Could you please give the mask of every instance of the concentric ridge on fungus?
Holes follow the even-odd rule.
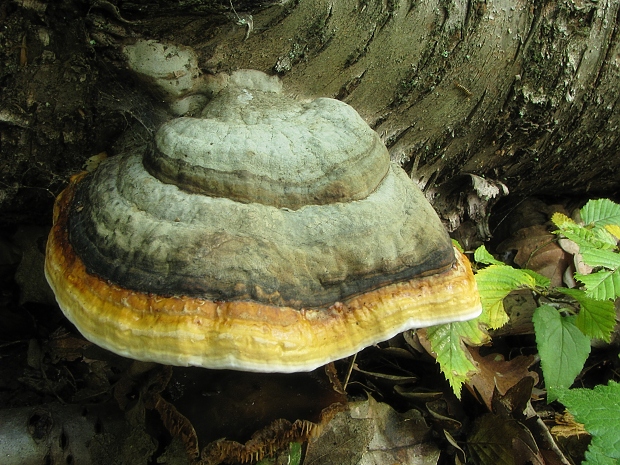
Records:
[[[48,242],[46,274],[63,311],[87,338],[124,356],[173,364],[265,371],[298,371],[311,369],[411,328],[472,318],[480,312],[479,299],[467,260],[453,250],[449,237],[423,195],[400,168],[390,164],[386,147],[352,108],[342,102],[323,98],[305,103],[250,85],[229,87],[218,93],[198,118],[177,118],[163,125],[156,134],[154,146],[143,153],[122,154],[105,161],[94,174],[77,176],[59,197],[55,207],[55,223]]]

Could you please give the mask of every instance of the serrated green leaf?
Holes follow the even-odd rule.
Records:
[[[617,244],[617,239],[608,231],[606,227],[598,227],[598,226],[591,230],[593,234],[597,241],[599,241],[604,244],[601,248],[606,250],[610,250],[615,248]]]
[[[559,212],[554,212],[551,218],[551,220],[555,226],[559,228],[565,227],[568,224],[574,225],[575,223],[573,219],[564,214]]]
[[[490,265],[492,264],[506,266],[504,263],[494,258],[487,250],[484,245],[482,245],[476,249],[474,253],[474,262]]]
[[[576,273],[574,277],[585,285],[587,296],[599,300],[603,300],[614,299],[620,296],[620,267],[614,271],[600,271],[586,275]]]
[[[602,266],[611,269],[615,269],[620,267],[620,254],[607,250],[601,250],[596,248],[586,247],[582,247],[580,252],[585,263],[593,267]]]
[[[550,306],[546,305],[536,308],[532,319],[534,326],[538,351],[541,359],[541,365],[546,388],[569,387],[582,369],[590,352],[590,339],[586,336],[575,326],[574,317],[563,317],[557,310]],[[547,402],[555,400],[552,392],[548,392]]]
[[[608,300],[604,301],[598,300],[588,297],[584,291],[576,289],[560,288],[554,289],[573,298],[580,304],[580,310],[575,320],[575,324],[586,336],[603,340],[609,342],[611,338],[611,334],[615,326],[615,307],[613,302]]]
[[[605,225],[605,229],[617,239],[620,239],[620,226],[615,224],[610,224],[612,225]]]
[[[491,328],[496,329],[504,325],[509,319],[504,309],[503,300],[511,291],[526,288],[535,289],[537,284],[535,278],[524,270],[519,270],[503,264],[499,265],[491,265],[477,272],[475,276],[480,296],[483,309],[483,313],[480,320]]]
[[[618,460],[611,458],[606,455],[601,447],[597,444],[591,444],[585,454],[585,460],[580,465],[618,465]]]
[[[598,385],[591,389],[556,389],[555,394],[577,421],[584,424],[587,431],[593,436],[589,449],[586,453],[586,461],[581,462],[585,465],[595,465],[611,463],[617,464],[620,457],[620,415],[620,384],[610,380],[609,385]]]
[[[430,342],[432,350],[436,353],[438,362],[441,370],[451,386],[456,396],[460,398],[462,384],[468,380],[470,374],[477,371],[469,353],[464,345],[464,339],[471,345],[480,345],[486,343],[490,337],[480,327],[479,322],[475,319],[469,321],[444,324],[427,328],[427,336]]]
[[[613,236],[604,229],[588,229],[575,223],[566,223],[559,227],[559,231],[554,231],[555,234],[562,234],[567,238],[575,242],[580,248],[585,247],[592,247],[602,249],[610,250],[615,247],[617,242]]]
[[[604,226],[608,224],[613,224],[620,225],[620,205],[608,199],[589,200],[584,207],[580,210],[582,219],[587,225],[592,224],[596,226]]]
[[[521,269],[522,272],[526,273],[531,276],[534,280],[535,282],[535,286],[543,288],[549,288],[551,284],[551,283],[550,279],[532,270],[528,269]]]

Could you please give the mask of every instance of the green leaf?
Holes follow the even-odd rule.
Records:
[[[529,275],[534,279],[536,288],[537,287],[546,288],[549,288],[551,284],[550,279],[532,270],[528,269],[522,269],[521,271],[528,274]]]
[[[490,265],[494,264],[497,265],[507,266],[506,264],[494,258],[493,255],[488,252],[484,245],[482,245],[476,249],[474,253],[474,262]]]
[[[581,210],[581,216],[583,221],[588,225],[592,224],[596,226],[604,226],[610,224],[620,225],[620,205],[608,199],[598,199],[596,200],[590,200]]]
[[[620,296],[620,267],[614,271],[600,271],[586,275],[576,273],[574,277],[585,285],[587,296],[599,300],[603,300],[614,299]]]
[[[460,243],[455,239],[451,239],[453,246],[457,248],[461,253],[464,253],[464,250]]]
[[[300,465],[302,458],[302,444],[298,442],[291,442],[290,445],[289,465]]]
[[[613,302],[608,300],[602,301],[588,297],[584,291],[576,289],[560,288],[554,290],[574,298],[580,305],[580,310],[575,320],[575,325],[587,336],[591,338],[595,338],[610,342],[612,332],[615,326],[615,307]]]
[[[593,436],[583,465],[617,464],[620,457],[620,415],[620,384],[610,380],[609,385],[598,385],[591,389],[567,389],[563,388],[555,390],[554,394],[575,418],[579,422],[584,424],[587,431]]]
[[[605,229],[617,239],[620,239],[620,226],[616,224],[611,224],[613,225],[605,225]]]
[[[258,461],[256,465],[276,465],[280,463],[286,463],[290,465],[300,465],[301,461],[302,451],[302,444],[298,442],[290,442],[289,445],[289,450],[280,452],[274,457],[270,456]]]
[[[470,374],[477,371],[469,353],[466,348],[463,341],[467,341],[471,345],[480,345],[488,342],[489,336],[480,327],[478,319],[438,325],[427,328],[427,334],[432,350],[437,354],[437,360],[444,375],[449,382],[456,396],[460,398],[462,384],[468,380]]]
[[[486,324],[491,328],[496,329],[504,325],[509,319],[504,309],[503,300],[511,291],[524,288],[535,289],[537,284],[536,280],[530,273],[503,264],[499,265],[492,265],[478,271],[475,276],[482,303],[483,311],[480,321]]]
[[[603,449],[601,448],[599,444],[591,444],[585,454],[586,460],[580,465],[618,465],[618,460],[611,458],[605,454]]]
[[[551,220],[555,225],[557,227],[561,229],[562,228],[568,227],[571,225],[576,225],[575,221],[571,218],[564,214],[559,212],[556,212],[552,214]]]
[[[561,234],[578,244],[581,247],[592,247],[609,250],[615,248],[617,244],[617,240],[612,233],[615,229],[609,231],[605,228],[610,225],[620,225],[620,205],[616,204],[608,199],[597,200],[589,201],[581,210],[581,216],[586,225],[585,227],[576,223],[570,218],[560,213],[555,213],[552,217],[553,223],[558,227],[559,231],[553,231],[557,234]]]
[[[536,309],[532,319],[534,326],[538,351],[540,356],[543,375],[547,389],[558,387],[569,387],[582,369],[590,352],[590,339],[581,332],[574,323],[574,317],[562,317],[558,311],[551,306],[545,305]],[[552,392],[548,392],[547,402],[555,401]]]
[[[603,250],[590,247],[584,247],[579,250],[585,263],[591,266],[601,266],[612,269],[620,267],[620,254],[607,250]]]
[[[605,244],[603,249],[615,248],[618,242],[615,236],[608,230],[606,225],[605,227],[595,227],[592,231],[598,241],[599,240]]]
[[[585,247],[592,247],[609,250],[615,248],[617,242],[613,235],[604,229],[589,229],[573,222],[567,222],[558,226],[559,230],[553,232],[556,234],[562,234],[567,238],[575,242],[580,248]]]

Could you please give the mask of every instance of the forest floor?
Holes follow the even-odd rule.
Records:
[[[203,463],[217,463],[224,456],[258,460],[273,451],[280,460],[291,460],[290,441],[304,442],[305,464],[404,463],[494,463],[502,453],[512,457],[513,463],[580,463],[590,437],[558,403],[547,403],[531,319],[536,304],[530,291],[513,292],[504,302],[511,319],[505,327],[493,332],[490,344],[469,349],[480,371],[464,388],[460,400],[455,396],[432,356],[425,349],[425,331],[410,331],[315,372],[289,375],[247,373],[171,367],[128,361],[87,342],[63,316],[43,283],[43,251],[47,229],[23,226],[0,243],[3,260],[0,311],[0,453],[13,459],[3,463],[168,463],[187,463],[203,449]],[[533,198],[509,207],[500,205],[494,223],[495,238],[487,247],[500,258],[513,262],[530,253],[529,264],[561,285],[563,273],[571,260],[559,247],[549,243],[549,215],[554,211],[567,211],[578,203],[549,204]],[[591,387],[618,379],[619,346],[614,342],[595,346],[574,386]]]

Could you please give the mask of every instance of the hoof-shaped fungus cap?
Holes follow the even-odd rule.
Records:
[[[76,176],[59,196],[54,209],[54,225],[47,244],[46,276],[64,313],[90,341],[129,358],[175,365],[190,365],[264,372],[308,371],[409,329],[474,318],[482,311],[474,279],[466,258],[455,249],[432,207],[402,169],[390,163],[387,148],[354,110],[340,101],[321,98],[305,104],[261,86],[253,73],[245,86],[238,76],[212,100],[199,118],[176,118],[163,125],[156,134],[154,146],[140,153],[115,156],[104,162],[94,173]]]

